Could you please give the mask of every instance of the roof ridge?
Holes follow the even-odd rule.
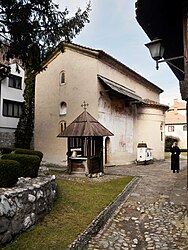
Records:
[[[91,136],[91,137],[96,136],[112,136],[113,134],[99,122],[88,112],[85,110],[71,123],[70,123],[64,131],[57,136],[60,137],[76,137],[80,136],[84,137]]]

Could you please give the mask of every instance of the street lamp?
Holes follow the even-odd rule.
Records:
[[[164,55],[164,51],[165,49],[163,44],[162,39],[155,39],[150,42],[144,45],[149,49],[149,50],[152,58],[157,61],[161,59],[162,59],[163,55]]]
[[[158,71],[159,67],[159,63],[164,62],[166,62],[183,73],[183,74],[188,76],[188,73],[186,69],[188,69],[188,68],[185,67],[185,72],[181,69],[179,68],[175,65],[171,63],[172,60],[176,60],[182,58],[184,58],[184,56],[179,56],[171,58],[161,60],[163,57],[165,49],[162,39],[155,39],[150,42],[144,45],[149,49],[152,58],[156,61],[156,68]],[[180,84],[180,90],[182,97],[183,100],[186,100],[187,104],[186,105],[186,110],[187,128],[188,128],[188,83],[187,79],[184,79],[184,81],[181,81]],[[187,148],[187,190],[188,188],[188,146]],[[187,131],[187,146],[188,144],[188,130]]]
[[[152,58],[156,61],[156,68],[158,71],[159,67],[159,63],[166,62],[168,63],[183,73],[185,72],[183,71],[179,68],[170,62],[170,61],[175,60],[182,58],[183,58],[183,56],[179,56],[171,58],[161,60],[163,57],[165,49],[162,39],[159,39],[157,38],[146,44],[145,45],[149,50]]]

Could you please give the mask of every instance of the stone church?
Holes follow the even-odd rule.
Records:
[[[137,73],[108,54],[101,50],[97,50],[78,45],[71,43],[65,43],[57,47],[48,59],[44,62],[44,70],[36,75],[35,104],[35,126],[34,141],[35,149],[44,152],[44,163],[62,166],[67,166],[67,139],[58,137],[71,122],[83,112],[82,102],[88,103],[87,111],[100,123],[114,135],[110,137],[107,136],[103,138],[103,152],[104,164],[109,165],[115,165],[128,164],[135,161],[137,156],[137,144],[144,141],[152,150],[153,158],[159,160],[164,159],[165,127],[165,111],[169,108],[165,105],[160,104],[160,95],[163,90]],[[65,47],[62,53],[60,47]]]

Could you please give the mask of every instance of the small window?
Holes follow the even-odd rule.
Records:
[[[9,85],[8,86],[13,88],[20,89],[21,89],[22,85],[22,78],[18,76],[12,75],[10,75],[9,78]]]
[[[65,83],[65,71],[62,71],[60,74],[60,85],[66,84]]]
[[[12,117],[19,118],[21,116],[22,112],[22,103],[8,100],[5,100],[4,98],[3,103],[3,116]]]
[[[64,120],[60,122],[60,132],[62,133],[66,128],[66,120],[65,122]]]
[[[163,141],[163,132],[161,132],[161,141]]]
[[[61,102],[60,107],[60,115],[66,115],[67,111],[67,104],[65,102]]]
[[[183,127],[183,131],[187,131],[187,125],[184,125]]]
[[[160,130],[163,130],[163,122],[161,122],[160,126]]]
[[[168,132],[174,132],[174,126],[168,126]]]

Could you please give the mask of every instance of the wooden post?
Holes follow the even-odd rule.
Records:
[[[188,102],[187,100],[186,107],[186,115],[187,129],[187,190],[188,188]]]
[[[185,1],[183,7],[183,14],[184,12],[183,21],[183,38],[184,56],[184,83],[186,86],[185,91],[186,91],[185,95],[185,99],[187,103],[186,106],[186,112],[187,130],[187,189],[188,187],[188,95],[187,91],[188,87],[188,6],[187,1]]]

